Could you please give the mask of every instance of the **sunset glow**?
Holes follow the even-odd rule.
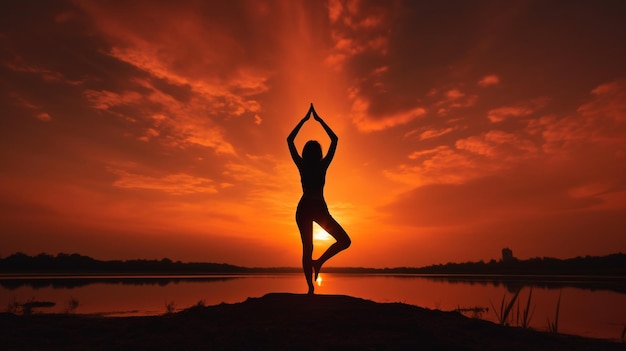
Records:
[[[319,242],[321,242],[332,241],[333,239],[327,232],[315,224],[314,223],[313,237],[314,241]]]
[[[300,265],[301,243],[294,216],[302,188],[284,139],[306,112],[310,103],[339,136],[338,150],[326,178],[325,196],[331,213],[351,235],[352,247],[327,263],[331,266],[393,267],[497,259],[503,247],[511,247],[516,257],[602,255],[626,250],[626,12],[626,1],[449,1],[224,1],[118,2],[78,0],[46,2],[8,1],[0,12],[0,164],[0,255],[75,252],[101,259],[169,258],[173,260],[217,262],[259,267]],[[317,123],[307,121],[295,142],[299,151],[308,139],[318,139],[326,151],[330,140]],[[327,234],[317,227],[315,244],[330,245]]]

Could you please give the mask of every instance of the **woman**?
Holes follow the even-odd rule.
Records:
[[[304,274],[308,285],[308,294],[314,294],[314,280],[316,280],[322,266],[330,258],[350,246],[351,240],[345,231],[329,213],[323,194],[326,172],[334,156],[339,138],[319,116],[311,104],[306,116],[300,121],[289,135],[287,140],[291,156],[299,170],[303,190],[303,194],[299,202],[296,213],[296,220],[300,233],[303,247],[302,262]],[[298,154],[294,141],[303,124],[310,118],[312,113],[315,120],[320,123],[332,141],[325,157],[323,157],[320,144],[314,140],[308,141],[303,148],[302,157]],[[317,260],[312,260],[313,246],[313,222],[317,223],[336,240]],[[313,271],[315,279],[311,279]]]

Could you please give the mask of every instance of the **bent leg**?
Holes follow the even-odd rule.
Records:
[[[336,220],[329,214],[328,215],[316,222],[328,233],[336,240],[318,259],[313,262],[313,266],[315,271],[315,280],[323,264],[338,253],[348,248],[351,244],[351,240],[346,232]]]
[[[302,243],[302,261],[303,271],[308,287],[308,294],[314,294],[314,286],[312,278],[312,272],[313,264],[312,260],[313,248],[313,236],[312,232],[313,228],[312,224],[313,224],[312,220],[308,220],[302,217],[304,216],[296,216],[296,221],[300,232]]]

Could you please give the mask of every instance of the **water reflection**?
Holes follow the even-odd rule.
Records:
[[[626,278],[622,277],[565,276],[515,276],[481,275],[401,275],[362,275],[366,276],[390,276],[401,279],[409,279],[422,278],[436,282],[441,282],[449,284],[463,284],[499,287],[503,286],[508,292],[513,293],[525,287],[535,287],[549,289],[561,289],[567,287],[593,291],[612,291],[626,295]],[[0,278],[0,287],[10,290],[14,290],[23,287],[30,287],[34,289],[52,288],[57,289],[68,289],[84,287],[93,284],[150,285],[166,286],[170,284],[189,283],[203,283],[220,282],[249,277],[254,275],[217,275],[203,276],[190,275],[188,276],[53,276],[4,277]],[[318,286],[322,286],[322,277],[321,274],[316,282]],[[287,273],[283,275],[291,275]]]
[[[626,277],[605,277],[583,276],[498,276],[490,275],[486,276],[466,275],[451,275],[433,276],[425,275],[424,278],[435,281],[456,284],[460,283],[474,285],[474,284],[489,285],[497,287],[504,286],[509,292],[514,293],[524,287],[536,287],[548,289],[561,289],[566,287],[570,287],[584,290],[599,291],[603,290],[626,294]]]
[[[325,273],[319,283],[315,293],[348,295],[380,302],[400,302],[447,311],[460,310],[470,317],[477,317],[497,322],[492,306],[499,307],[504,297],[508,302],[521,287],[520,310],[524,309],[532,286],[532,304],[536,310],[529,327],[540,330],[547,330],[547,320],[554,321],[557,302],[561,293],[559,321],[559,332],[605,338],[619,339],[626,322],[626,285],[623,278],[598,279],[593,277],[549,277],[456,276],[376,275],[358,275]],[[108,315],[158,315],[168,312],[168,303],[174,303],[178,310],[194,306],[200,301],[208,305],[241,302],[250,297],[259,297],[272,292],[306,293],[299,273],[297,274],[182,276],[118,276],[96,277],[91,276],[57,277],[0,277],[0,303],[6,306],[12,302],[47,301],[56,303],[55,307],[47,308],[44,313],[64,313],[72,298],[80,303],[74,313]]]

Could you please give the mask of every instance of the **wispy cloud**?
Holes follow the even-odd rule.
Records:
[[[110,110],[116,107],[126,105],[137,104],[143,100],[143,96],[137,92],[132,91],[128,91],[117,93],[105,90],[98,91],[91,89],[86,89],[83,93],[88,102],[91,103],[94,108],[101,110]]]
[[[126,91],[119,93],[103,90],[104,91],[86,90],[84,95],[94,108],[112,113],[135,125],[139,123],[145,127],[136,128],[136,137],[144,142],[153,139],[168,147],[185,148],[191,145],[197,145],[214,149],[217,153],[235,154],[233,146],[225,140],[222,129],[216,125],[208,116],[212,112],[206,108],[206,102],[200,97],[192,98],[188,101],[181,101],[157,88],[149,80],[137,81],[136,89],[143,89],[142,95],[137,91]]]
[[[333,50],[326,58],[326,63],[338,70],[342,69],[345,64],[353,57],[361,54],[372,53],[383,56],[387,54],[389,42],[388,36],[389,10],[385,7],[377,7],[364,6],[359,1],[344,2],[337,0],[330,0],[328,6],[328,15],[331,22],[331,37],[333,41]]]
[[[408,103],[402,103],[392,102],[387,99],[389,93],[385,81],[390,73],[389,56],[390,38],[391,34],[389,27],[392,22],[393,15],[397,9],[392,6],[374,6],[357,1],[343,2],[334,0],[329,2],[328,13],[331,24],[331,35],[333,48],[326,58],[325,62],[336,70],[343,71],[345,66],[357,67],[363,75],[354,77],[354,81],[348,90],[348,98],[352,104],[351,114],[352,120],[359,130],[366,132],[383,130],[405,124],[416,118],[425,114],[427,110],[415,99]],[[380,103],[387,103],[386,112],[381,112]],[[351,76],[356,72],[344,72]]]
[[[624,134],[626,130],[626,83],[623,79],[615,82],[603,84],[593,89],[588,100],[579,106],[575,114],[564,116],[548,115],[529,121],[527,128],[529,133],[541,135],[544,141],[542,148],[546,153],[575,156],[581,146],[587,144],[596,147],[608,147],[617,155],[623,154],[626,141]]]
[[[509,118],[514,117],[522,117],[527,116],[535,112],[535,110],[529,106],[518,105],[520,106],[505,106],[492,109],[488,111],[487,116],[490,122],[494,123],[501,122]]]
[[[591,91],[592,100],[580,106],[577,110],[583,117],[590,118],[597,120],[612,119],[616,124],[626,123],[626,79],[622,79],[600,85]]]
[[[429,129],[424,131],[420,133],[419,138],[421,140],[436,138],[449,133],[453,131],[456,128],[449,127],[448,128],[438,129]]]
[[[36,114],[37,119],[41,120],[42,121],[47,122],[52,120],[52,117],[47,113],[43,112]]]
[[[434,103],[434,107],[439,115],[446,115],[452,110],[462,108],[466,108],[474,106],[478,98],[478,94],[468,94],[457,88],[453,88],[447,90],[431,89],[428,96],[432,98],[436,98],[438,100]]]
[[[489,75],[485,76],[479,80],[477,84],[482,87],[486,87],[490,86],[497,85],[500,83],[500,78],[496,75],[491,74],[493,75]]]
[[[364,97],[356,97],[357,93],[353,92],[352,115],[352,120],[359,130],[366,132],[378,131],[404,124],[409,122],[426,114],[426,110],[422,107],[418,107],[405,111],[401,111],[391,114],[387,114],[380,116],[371,116],[369,108],[370,104]]]
[[[493,158],[497,157],[499,161],[506,161],[510,159],[517,160],[531,157],[538,151],[538,147],[531,141],[519,135],[508,133],[498,130],[491,130],[479,136],[473,136],[463,139],[457,140],[455,146],[460,150],[465,150],[475,154]]]
[[[460,184],[476,177],[490,171],[486,165],[482,165],[467,154],[446,146],[440,146],[433,149],[416,151],[411,153],[408,158],[414,162],[401,164],[392,170],[385,170],[384,174],[391,180],[410,185],[412,188],[424,186],[430,184]]]
[[[32,74],[41,77],[42,80],[46,82],[59,82],[71,85],[80,85],[85,81],[79,80],[72,80],[68,78],[60,72],[52,70],[36,64],[31,64],[27,62],[21,56],[16,56],[9,60],[3,62],[3,65],[13,71],[18,72]]]
[[[16,92],[11,92],[8,96],[12,99],[13,103],[23,108],[30,110],[34,113],[34,117],[41,121],[48,122],[52,120],[52,116],[47,112],[44,111],[43,108],[30,101],[26,98],[20,94]]]
[[[247,116],[251,124],[259,125],[262,121],[260,104],[255,97],[268,91],[268,69],[244,59],[242,44],[200,16],[190,7],[175,8],[166,4],[154,5],[135,4],[136,10],[157,21],[159,26],[145,26],[145,22],[137,22],[120,7],[114,4],[100,4],[84,0],[80,5],[92,18],[96,28],[110,44],[109,56],[133,66],[137,70],[124,90],[89,90],[84,93],[96,108],[118,113],[113,107],[124,105],[131,106],[134,116],[125,115],[129,120],[136,119],[149,123],[154,120],[151,116],[157,114],[165,117],[158,125],[153,123],[142,130],[137,137],[144,141],[148,139],[160,140],[170,145],[180,147],[191,144],[212,148],[219,153],[235,154],[232,142],[226,140],[218,121],[223,118]],[[167,86],[169,90],[188,90],[188,96],[183,102],[169,91],[163,90],[161,86]],[[145,109],[146,103],[154,107]],[[157,85],[159,80],[164,84]]]
[[[118,177],[113,183],[114,187],[126,189],[137,189],[158,191],[173,195],[183,195],[201,193],[217,193],[218,190],[213,180],[201,177],[193,176],[185,173],[169,174],[159,177],[136,174],[124,170],[116,169],[109,169],[109,171]]]

